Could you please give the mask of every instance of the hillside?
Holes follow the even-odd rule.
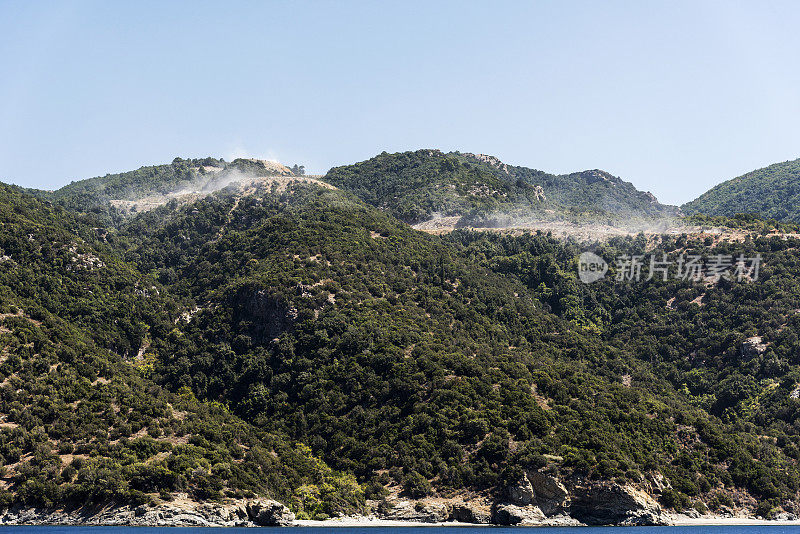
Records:
[[[507,165],[492,156],[441,152],[436,149],[390,154],[384,153],[361,163],[330,169],[323,180],[355,194],[368,203],[392,214],[401,220],[414,224],[437,218],[455,218],[460,226],[507,226],[530,219],[576,218],[595,218],[602,216],[624,220],[633,217],[653,218],[674,216],[674,208],[659,204],[651,194],[638,191],[633,185],[602,171],[596,170],[558,176],[527,168]]]
[[[2,456],[0,505],[54,506],[133,505],[172,500],[178,494],[199,502],[223,498],[269,497],[291,502],[300,488],[325,481],[336,484],[347,497],[328,512],[359,509],[359,488],[333,472],[287,438],[269,434],[234,417],[220,404],[198,402],[190,390],[166,390],[148,378],[151,361],[147,349],[152,340],[171,335],[182,311],[179,301],[169,296],[157,282],[143,276],[117,257],[106,234],[81,225],[68,212],[40,201],[15,188],[2,185],[0,197],[0,371],[0,452]]]
[[[683,427],[684,443],[680,456],[692,448],[711,452],[699,463],[685,457],[662,472],[668,477],[675,492],[668,497],[686,504],[701,501],[713,508],[731,505],[721,488],[741,484],[760,499],[762,515],[769,516],[776,507],[797,511],[797,493],[800,482],[797,463],[800,459],[800,437],[796,429],[800,375],[797,310],[800,306],[797,277],[800,254],[800,238],[759,237],[742,241],[711,240],[707,237],[667,236],[611,239],[594,250],[613,266],[605,280],[588,285],[575,282],[574,271],[559,269],[583,250],[574,244],[531,235],[514,237],[487,233],[456,232],[447,237],[475,262],[522,281],[557,315],[597,332],[605,342],[638,357],[655,375],[668,380],[687,403],[737,428],[757,430],[750,438],[739,434],[734,449],[726,446],[711,454],[721,438],[715,430],[695,424]],[[626,282],[617,280],[613,260],[621,255],[668,255],[673,258],[683,253],[700,255],[708,262],[718,254],[754,256],[762,254],[762,267],[757,281],[747,282],[721,279],[715,283],[682,280]],[[765,442],[776,443],[784,455],[782,473],[777,479],[763,471],[767,464],[780,458],[769,453],[770,461],[761,456]],[[690,467],[688,478],[671,470],[678,464]],[[762,458],[755,463],[745,459],[749,456]]]
[[[176,158],[169,164],[142,167],[136,170],[73,182],[53,192],[31,190],[32,194],[60,205],[74,212],[93,215],[106,224],[119,221],[125,218],[170,202],[189,203],[226,187],[234,187],[246,192],[257,182],[268,181],[283,189],[288,182],[295,180],[306,181],[316,181],[302,176],[302,170],[291,169],[277,162],[251,159],[237,159],[228,163],[222,159],[208,158],[188,159]]]
[[[775,164],[748,173],[717,185],[696,199],[681,207],[686,214],[701,213],[708,215],[723,215],[730,216],[741,213],[750,213],[785,222],[800,222],[800,159]]]
[[[519,253],[527,248],[534,264],[517,273],[472,258],[474,247],[420,234],[339,192],[296,187],[279,196],[258,194],[238,202],[220,195],[171,213],[162,208],[132,221],[123,231],[141,240],[129,255],[146,271],[174,283],[175,292],[195,300],[198,310],[180,338],[153,344],[157,380],[166,387],[189,386],[201,399],[229,401],[233,412],[256,425],[302,440],[334,467],[351,472],[367,485],[369,498],[403,493],[421,498],[475,493],[501,503],[523,474],[547,473],[560,479],[578,499],[588,491],[579,480],[616,481],[655,492],[653,481],[666,477],[673,490],[661,491],[663,504],[680,509],[727,503],[754,508],[759,500],[794,496],[796,483],[780,474],[794,461],[778,447],[760,442],[756,435],[679,392],[680,380],[640,359],[640,353],[601,335],[606,328],[590,306],[571,294],[577,290],[570,251],[557,254],[558,242],[544,238],[508,242]],[[521,273],[551,271],[572,281],[545,287]],[[747,443],[738,460],[742,474],[732,478],[720,461]],[[574,509],[574,517],[601,522],[591,511]],[[209,243],[198,230],[199,221],[206,231],[222,235]],[[769,481],[770,492],[762,488],[759,476]],[[620,312],[607,308],[606,320]]]
[[[552,205],[580,212],[603,214],[622,217],[671,217],[678,211],[673,207],[660,204],[651,193],[637,190],[634,185],[599,169],[589,170],[562,175],[555,175],[529,168],[505,164],[493,156],[455,153],[465,161],[479,162],[486,168],[498,176],[503,176],[542,188],[545,197]]]
[[[0,432],[3,492],[0,507],[139,506],[237,506],[240,521],[255,520],[249,502],[276,498],[300,518],[323,518],[342,513],[373,513],[385,518],[529,524],[660,524],[670,521],[666,512],[800,513],[800,436],[796,429],[800,373],[796,278],[799,240],[791,236],[757,237],[778,227],[750,217],[697,219],[737,227],[743,238],[733,243],[707,235],[642,236],[600,242],[593,249],[611,263],[622,254],[676,253],[763,255],[765,265],[759,282],[615,282],[613,275],[591,286],[578,282],[575,259],[583,248],[540,233],[499,234],[460,230],[441,236],[419,232],[397,218],[422,219],[437,205],[477,218],[501,210],[540,210],[547,175],[508,170],[490,157],[424,151],[381,156],[348,168],[332,169],[323,182],[291,176],[246,181],[246,187],[209,187],[201,194],[122,214],[109,202],[171,194],[197,178],[175,181],[180,168],[194,169],[197,160],[141,172],[151,177],[140,184],[135,177],[98,179],[54,193],[31,193],[4,185],[0,200]],[[606,175],[582,175],[563,198],[583,193],[597,200],[605,187],[625,193],[605,205],[669,210]],[[276,176],[261,163],[241,159],[214,172],[214,176]],[[280,518],[290,514],[276,503]]]
[[[411,223],[419,222],[431,218],[435,213],[444,216],[485,213],[522,207],[529,210],[539,208],[543,199],[541,190],[531,185],[493,174],[481,165],[467,163],[452,155],[434,149],[392,154],[383,153],[367,161],[347,166],[333,168],[324,177],[325,181],[354,193],[368,203],[391,213],[400,220]]]

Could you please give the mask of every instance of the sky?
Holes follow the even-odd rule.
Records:
[[[133,2],[0,0],[0,181],[50,190],[75,180],[171,161],[175,157],[255,157],[305,165],[309,173],[323,173],[330,167],[365,160],[379,153],[431,148],[491,154],[508,163],[559,173],[600,168],[655,194],[662,202],[682,205],[715,184],[768,164],[800,157],[800,67],[800,2],[677,1],[408,1],[397,2],[321,1],[139,1]]]

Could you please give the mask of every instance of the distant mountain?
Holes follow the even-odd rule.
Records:
[[[658,203],[652,194],[639,191],[631,184],[600,170],[593,170],[565,175],[554,175],[528,168],[508,165],[492,156],[456,152],[447,154],[435,149],[390,154],[384,153],[363,162],[331,169],[324,177],[325,181],[354,193],[368,203],[391,213],[405,222],[416,223],[438,216],[463,216],[465,221],[490,218],[499,214],[516,216],[550,216],[563,213],[589,213],[628,217],[632,216],[645,217],[673,215],[676,209]]]
[[[477,161],[497,175],[509,177],[542,188],[545,197],[549,204],[580,211],[597,212],[628,216],[672,216],[677,212],[674,207],[661,204],[652,193],[640,191],[631,183],[602,170],[596,169],[561,175],[554,175],[538,170],[520,166],[507,165],[494,157],[481,154],[476,155],[467,153],[457,155],[468,161]]]
[[[446,216],[467,214],[474,211],[489,212],[523,206],[529,209],[540,209],[544,200],[543,190],[531,184],[497,173],[479,161],[470,162],[454,154],[446,154],[436,150],[419,150],[414,152],[384,153],[363,162],[331,169],[323,179],[332,184],[354,193],[368,203],[390,213],[402,221],[412,223],[429,219],[435,214]]]
[[[702,213],[708,215],[723,215],[730,216],[741,213],[752,213],[782,221],[800,222],[800,159],[771,165],[748,173],[717,185],[696,199],[682,206],[682,210],[687,214]]]

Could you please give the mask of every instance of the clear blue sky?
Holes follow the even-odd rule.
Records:
[[[0,180],[49,189],[74,180],[184,157],[245,155],[303,164],[312,172],[368,158],[378,153],[431,147],[493,154],[508,162],[558,173],[602,167],[669,203],[685,203],[715,183],[770,163],[800,157],[800,30],[800,2],[596,1],[478,2],[187,2],[0,1]]]

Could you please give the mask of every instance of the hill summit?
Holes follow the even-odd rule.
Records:
[[[732,216],[738,214],[750,213],[784,222],[800,222],[800,159],[773,164],[750,172],[717,185],[694,200],[683,205],[682,209],[686,214],[702,213],[708,215],[717,215]]]
[[[628,219],[632,217],[662,217],[676,215],[677,209],[659,203],[652,194],[639,191],[631,184],[605,171],[592,170],[563,175],[555,175],[529,168],[510,165],[491,155],[454,152],[446,153],[436,150],[427,149],[393,154],[383,153],[363,162],[331,169],[323,179],[355,194],[368,203],[392,214],[401,220],[414,224],[440,217],[458,217],[462,225],[477,223],[485,224],[498,216],[505,219],[571,217],[582,215],[588,217],[600,215]]]

